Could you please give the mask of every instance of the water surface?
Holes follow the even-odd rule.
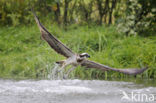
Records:
[[[109,81],[101,80],[103,81],[97,80],[21,80],[17,81],[13,80],[0,80],[0,103],[123,103],[134,103],[130,100],[122,100],[122,97],[125,95],[122,93],[126,93],[130,98],[132,92],[140,94],[147,94],[147,95],[149,99],[150,94],[154,95],[156,100],[156,87],[152,86],[146,86],[143,84],[137,84],[132,82],[114,81]],[[155,99],[154,101],[148,103],[156,103]]]

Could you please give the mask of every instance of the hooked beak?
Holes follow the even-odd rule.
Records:
[[[90,55],[89,55],[86,57],[90,58]]]

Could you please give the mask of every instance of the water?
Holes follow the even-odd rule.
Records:
[[[49,73],[47,78],[53,80],[59,79],[63,79],[63,74],[61,70],[61,69],[58,64],[54,63],[53,67],[52,68],[48,68],[49,72],[47,73]],[[60,70],[60,74],[59,72]]]
[[[108,81],[102,80],[104,81],[94,80],[78,80],[74,79],[76,80],[18,80],[20,81],[12,80],[0,80],[0,103],[133,103],[132,100],[128,102],[125,102],[125,100],[121,100],[124,94],[122,93],[126,93],[130,98],[132,92],[141,96],[142,94],[146,94],[148,99],[151,95],[155,95],[154,99],[156,99],[156,87],[155,87],[151,85],[146,86],[143,84],[137,84],[132,82],[114,81]],[[153,101],[148,103],[156,103],[156,100]],[[145,103],[146,102],[141,102],[143,103]],[[141,103],[140,102],[136,102],[139,103]]]
[[[53,64],[52,68],[47,67],[48,69],[48,73],[47,78],[51,80],[58,80],[62,79],[60,80],[65,79],[69,79],[69,76],[70,72],[74,70],[75,68],[76,67],[72,67],[69,69],[68,70],[66,73],[65,70],[67,68],[61,68],[58,64],[54,63],[54,66]]]

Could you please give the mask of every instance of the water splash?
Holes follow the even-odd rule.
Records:
[[[48,68],[49,70],[48,69],[48,74],[47,78],[51,80],[59,80],[62,79],[60,80],[64,79],[64,72],[63,74],[64,68],[61,68],[58,64],[54,63],[55,64],[51,67],[53,68]]]

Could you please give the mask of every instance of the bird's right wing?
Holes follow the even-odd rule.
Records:
[[[133,69],[135,68],[129,69],[131,68],[127,69],[122,69],[112,68],[108,66],[101,64],[88,60],[84,60],[81,65],[82,66],[88,68],[93,68],[102,70],[107,71],[105,70],[110,70],[120,72],[126,74],[132,75],[136,75],[142,73],[147,69],[149,69],[147,67],[139,69],[135,69],[137,68]]]
[[[42,38],[46,41],[47,41],[50,46],[58,53],[68,58],[69,57],[73,56],[74,55],[75,55],[72,51],[57,39],[55,38],[57,37],[55,37],[49,33],[45,27],[41,24],[38,18],[34,12],[33,11],[32,9],[33,15],[34,13],[35,20],[39,28],[42,35]]]

